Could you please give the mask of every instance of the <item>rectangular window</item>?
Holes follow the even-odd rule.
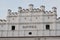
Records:
[[[15,30],[15,26],[12,26],[12,30]]]
[[[46,30],[49,30],[50,29],[50,25],[46,25]]]

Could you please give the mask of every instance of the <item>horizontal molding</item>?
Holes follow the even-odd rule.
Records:
[[[55,38],[53,37],[57,37],[60,38],[60,36],[21,36],[14,37],[10,36],[12,37],[0,37],[1,38],[40,38],[38,37],[42,38],[46,38],[47,37],[47,38],[51,37]]]

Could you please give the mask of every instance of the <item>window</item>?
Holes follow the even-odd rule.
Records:
[[[15,26],[12,26],[12,30],[15,30]]]
[[[33,32],[29,32],[29,35],[33,34],[31,33]]]
[[[46,25],[46,30],[49,30],[50,29],[50,25]]]

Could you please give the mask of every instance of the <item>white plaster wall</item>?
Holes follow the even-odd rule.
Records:
[[[6,36],[11,37],[13,36],[13,31],[8,31],[8,35]]]
[[[49,27],[52,27],[49,29],[51,30],[46,30],[46,29],[45,25],[47,24],[29,24],[19,25],[21,26],[17,25],[14,24],[15,26],[15,30],[13,31],[12,32],[11,27],[13,24],[10,24],[7,26],[8,30],[3,31],[5,30],[1,31],[0,30],[0,35],[3,36],[53,36],[60,35],[60,31],[57,31],[57,34],[56,32],[53,28],[52,30],[51,28],[54,27],[50,24],[51,26]],[[23,28],[23,26],[30,26],[31,25],[36,25],[36,28]],[[34,34],[30,35],[27,33],[30,32],[30,31]]]
[[[16,35],[18,37],[19,36],[18,33],[20,31],[14,31],[13,34],[14,38]]]
[[[50,37],[52,38],[46,38],[46,40],[60,40],[60,38],[58,37],[54,37],[56,38]]]
[[[31,16],[32,13],[28,12],[30,13],[20,13],[19,16]]]
[[[8,30],[11,30],[11,26],[13,25],[9,24],[8,26]]]
[[[0,38],[2,35],[1,36],[2,32],[0,31]]]
[[[43,29],[43,24],[25,24],[23,25],[23,24],[19,26],[19,30],[43,30],[44,28]],[[23,28],[23,26],[32,26],[36,26],[36,28]]]
[[[60,30],[58,30],[56,34],[58,36],[60,36]]]
[[[24,36],[25,32],[24,34],[24,30],[20,30],[22,31],[19,31],[19,36]]]
[[[40,12],[36,13],[32,12],[34,13],[20,13],[18,17],[10,17],[6,18],[8,19],[8,22],[10,20],[10,22],[9,22],[5,25],[4,24],[2,28],[0,24],[0,30],[3,30],[1,31],[0,32],[0,36],[14,36],[12,37],[17,36],[53,36],[60,35],[60,30],[59,32],[60,28],[59,26],[60,26],[59,22],[56,26],[55,20],[56,21],[55,17],[56,19],[56,16],[54,15],[52,16],[48,15],[50,16],[44,15],[44,12],[42,12],[38,13]],[[36,28],[23,28],[23,26],[36,26]],[[50,29],[48,30],[46,30],[46,25],[49,24],[50,25]],[[15,30],[13,32],[11,29],[12,26],[15,26]],[[30,32],[32,32],[32,35],[27,34]],[[14,18],[14,20],[12,19]],[[12,14],[12,16],[13,16],[13,15]],[[49,18],[48,19],[48,17],[49,17]],[[26,18],[26,19],[25,20],[25,18]],[[9,23],[9,24],[8,25],[8,23]],[[56,30],[57,30],[57,31],[56,32]]]
[[[7,21],[9,22],[7,23],[19,23],[19,17],[17,16],[12,16],[8,17]]]
[[[37,31],[33,30],[31,30],[27,31],[29,30],[25,31],[25,36],[31,36],[37,36]],[[29,34],[29,32],[32,32],[32,34],[30,35]]]
[[[54,21],[51,25],[50,23],[50,29],[52,30],[56,30],[56,27]]]
[[[0,26],[0,30],[2,30],[3,29],[1,24]]]
[[[45,38],[40,38],[40,40],[45,40]]]
[[[51,31],[47,30],[44,30],[43,36],[49,36],[49,32]]]
[[[43,36],[43,32],[44,31],[40,30],[36,33],[39,35],[36,36]]]
[[[60,23],[57,23],[57,28],[56,26],[57,30],[60,30]]]
[[[8,30],[8,25],[6,23],[2,23],[2,26],[0,23],[0,31],[3,31],[6,30],[4,31]]]
[[[6,37],[7,35],[7,31],[2,31],[2,37]]]
[[[0,40],[60,40],[60,37],[37,37],[31,38],[25,37],[27,38],[0,38]]]
[[[32,22],[43,22],[43,17],[42,16],[38,16],[34,15],[36,16],[32,16]]]
[[[51,30],[49,36],[56,36],[56,31],[55,30]]]
[[[58,21],[56,29],[57,32],[56,35],[59,36],[60,36],[60,23]]]

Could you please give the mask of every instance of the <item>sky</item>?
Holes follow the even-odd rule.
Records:
[[[26,7],[27,9],[29,4],[34,4],[34,8],[38,8],[42,5],[44,5],[46,10],[48,11],[52,9],[52,7],[57,7],[57,17],[60,17],[60,0],[0,0],[0,19],[6,19],[8,13],[7,12],[8,9],[10,9],[15,12],[16,11],[17,12],[18,11],[18,7],[21,6],[21,7],[26,9]]]

